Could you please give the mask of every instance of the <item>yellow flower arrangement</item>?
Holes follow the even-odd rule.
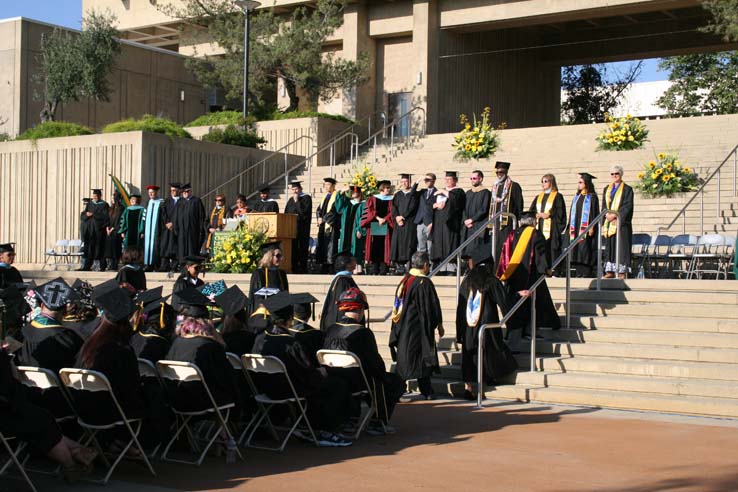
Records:
[[[658,153],[656,161],[651,161],[643,167],[644,171],[638,174],[639,183],[636,186],[647,196],[653,197],[662,196],[670,196],[675,193],[696,190],[700,183],[700,179],[688,166],[682,167],[677,155],[664,153]]]
[[[249,228],[246,222],[241,222],[234,232],[221,243],[216,243],[212,259],[214,267],[214,271],[222,273],[247,273],[253,271],[262,255],[261,248],[268,240],[267,236],[261,231]]]
[[[599,134],[597,138],[599,150],[630,150],[640,148],[647,139],[648,135],[648,130],[642,122],[629,114],[624,117],[615,120],[611,115],[606,115],[607,128]]]
[[[460,115],[460,124],[464,127],[454,138],[454,142],[452,146],[456,151],[455,158],[460,160],[477,159],[482,159],[494,155],[499,146],[499,135],[490,122],[491,108],[486,106],[481,114],[480,121],[474,114],[471,122],[464,113]],[[502,129],[505,127],[503,123],[498,129]]]
[[[359,164],[354,170],[352,174],[353,177],[349,183],[350,186],[360,186],[365,197],[378,193],[377,185],[378,180],[372,169],[366,164]]]

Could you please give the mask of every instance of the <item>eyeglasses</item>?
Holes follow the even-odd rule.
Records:
[[[540,182],[544,183],[548,183],[550,181],[547,179],[545,179]]]
[[[284,256],[280,253],[275,253],[273,256],[276,258],[281,258]]]
[[[611,176],[618,176],[621,174],[619,173],[610,173]]]
[[[435,181],[431,178],[426,178],[425,177],[424,182],[428,182]]]
[[[506,174],[506,171],[504,170],[496,170],[496,174]]]
[[[220,199],[216,199],[215,202],[219,202],[221,203],[225,201],[221,199]]]

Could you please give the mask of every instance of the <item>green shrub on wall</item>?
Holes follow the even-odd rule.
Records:
[[[186,125],[187,127],[202,126],[231,125],[236,125],[243,126],[245,122],[246,126],[251,126],[256,123],[256,118],[251,115],[244,119],[241,111],[237,111],[227,110],[208,113],[209,114],[202,115]]]
[[[225,129],[215,128],[211,129],[209,133],[203,136],[201,140],[210,142],[256,148],[260,144],[266,143],[266,140],[261,137],[257,134],[253,132],[234,125],[228,125]]]
[[[149,115],[145,115],[138,119],[132,118],[109,124],[102,129],[102,133],[113,133],[122,132],[141,131],[164,134],[170,137],[189,138],[193,138],[186,130],[171,119]]]
[[[301,118],[315,118],[313,117],[330,119],[347,123],[352,124],[355,122],[341,115],[338,115],[325,113],[310,111],[298,111],[286,112],[274,111],[270,116],[270,120],[279,120]]]
[[[88,135],[95,133],[92,129],[78,124],[61,121],[47,121],[27,130],[18,136],[15,140],[30,140],[35,141],[39,139],[47,138],[73,136]]]

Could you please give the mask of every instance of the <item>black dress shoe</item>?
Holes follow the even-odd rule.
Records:
[[[470,401],[474,401],[478,398],[469,390],[464,390],[463,398],[466,400]]]

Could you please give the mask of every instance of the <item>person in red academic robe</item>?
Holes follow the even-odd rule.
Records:
[[[386,275],[390,262],[391,239],[393,230],[392,207],[391,183],[387,180],[378,182],[379,193],[367,199],[360,226],[366,230],[365,251],[364,255],[368,271],[371,263],[373,275]]]

